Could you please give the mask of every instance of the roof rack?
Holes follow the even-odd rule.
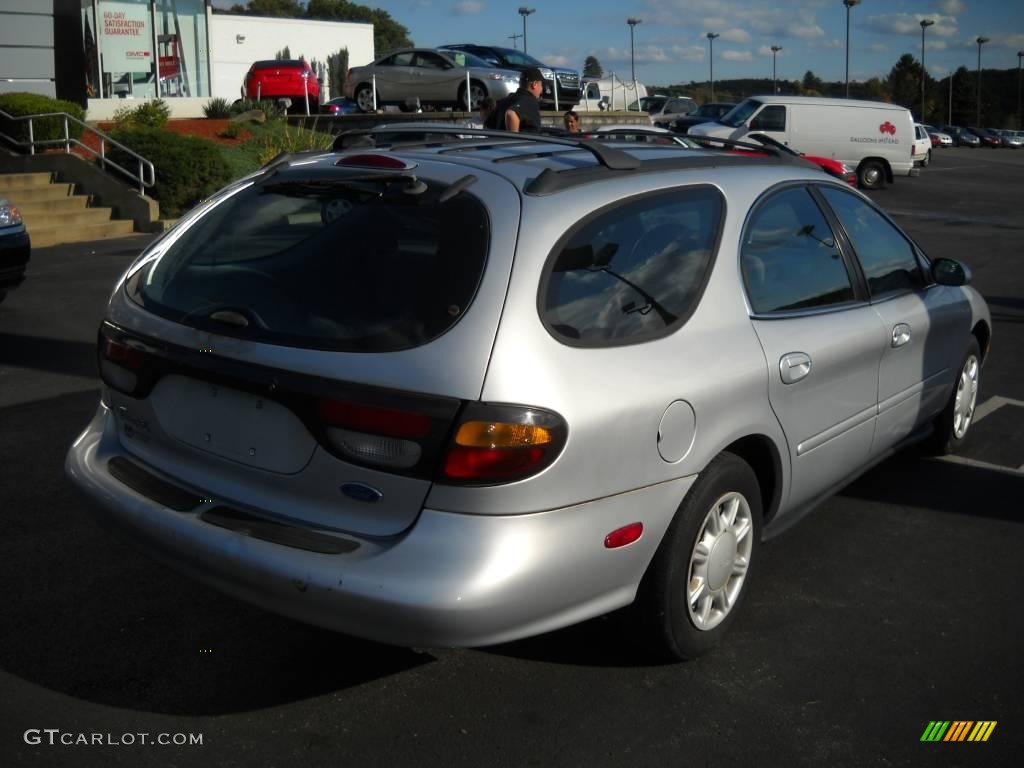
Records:
[[[522,133],[449,125],[421,126],[378,126],[373,128],[352,130],[338,135],[333,146],[335,150],[359,147],[356,138],[364,136],[372,138],[380,134],[440,135],[452,137],[444,141],[424,139],[396,143],[404,148],[436,146],[454,141],[477,137],[499,139],[521,143],[533,143],[552,144],[588,150],[603,167],[613,170],[629,170],[638,167],[641,161],[624,151],[609,147],[591,139],[576,139],[558,135]],[[544,156],[550,153],[539,153],[535,156]],[[395,146],[396,142],[387,142],[391,146]]]
[[[630,149],[681,150],[678,156],[645,160],[604,143],[599,134],[588,134],[587,138],[545,134],[517,133],[455,125],[419,125],[386,126],[351,130],[338,135],[333,146],[333,150],[379,148],[404,149],[445,146],[444,153],[477,151],[502,147],[522,147],[534,144],[548,145],[549,148],[507,158],[497,158],[494,163],[554,156],[578,149],[590,152],[599,163],[599,167],[571,168],[559,170],[547,168],[525,186],[524,193],[532,195],[546,195],[606,177],[607,172],[628,173],[643,173],[676,168],[685,169],[748,165],[752,162],[762,162],[812,165],[790,148],[762,134],[749,134],[746,141],[709,137],[688,136],[711,149],[723,149],[727,151],[704,153],[683,147],[661,146],[635,146]],[[374,140],[374,136],[400,136],[404,134],[414,137],[409,142],[387,141],[380,148]],[[754,157],[728,153],[733,149],[754,153]],[[641,128],[636,132],[652,135]]]

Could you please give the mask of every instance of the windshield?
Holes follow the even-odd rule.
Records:
[[[454,62],[457,66],[462,67],[494,68],[495,65],[484,60],[473,54],[461,50],[439,49],[441,53]]]
[[[407,173],[340,172],[316,178],[287,171],[241,191],[211,210],[163,253],[130,276],[125,287],[130,298],[156,314],[203,330],[285,345],[355,352],[383,352],[412,348],[434,339],[464,316],[484,270],[490,226],[482,203],[466,191],[443,198],[444,185],[415,179]],[[230,326],[215,318],[234,317]]]
[[[627,111],[638,111],[642,110],[652,114],[660,110],[664,105],[668,98],[667,96],[646,96],[632,103],[627,107]]]
[[[516,50],[503,48],[495,48],[494,51],[511,64],[518,66],[528,66],[545,67],[546,65],[524,52]]]
[[[751,116],[758,109],[762,106],[762,102],[752,99],[747,99],[739,104],[719,119],[719,122],[729,127],[735,128],[745,123]]]

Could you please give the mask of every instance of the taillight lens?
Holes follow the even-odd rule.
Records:
[[[320,400],[317,404],[317,415],[325,427],[325,435],[331,446],[341,455],[359,463],[374,465],[383,469],[408,469],[418,464],[423,454],[423,442],[430,434],[432,422],[430,417],[421,413],[335,400]]]
[[[557,458],[565,444],[567,433],[565,422],[559,415],[549,411],[524,406],[492,405],[475,403],[466,407],[444,459],[440,482],[459,484],[482,485],[516,481],[539,473]]]
[[[107,385],[123,393],[131,395],[135,393],[139,382],[139,374],[147,362],[147,355],[137,344],[108,336],[101,330],[98,341],[98,360],[101,377]]]

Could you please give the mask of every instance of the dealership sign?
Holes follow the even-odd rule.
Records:
[[[152,59],[152,30],[148,4],[102,0],[99,4],[100,19],[98,25],[101,37],[101,48],[104,61],[104,70],[108,72],[137,72],[150,70]]]

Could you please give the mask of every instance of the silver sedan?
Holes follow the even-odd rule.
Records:
[[[520,76],[518,71],[497,68],[469,53],[445,49],[416,48],[403,50],[388,55],[368,65],[351,69],[346,80],[344,95],[356,102],[362,111],[370,112],[384,104],[404,105],[411,99],[434,105],[458,105],[470,111],[476,110],[481,100],[487,96],[497,100],[517,90]]]

